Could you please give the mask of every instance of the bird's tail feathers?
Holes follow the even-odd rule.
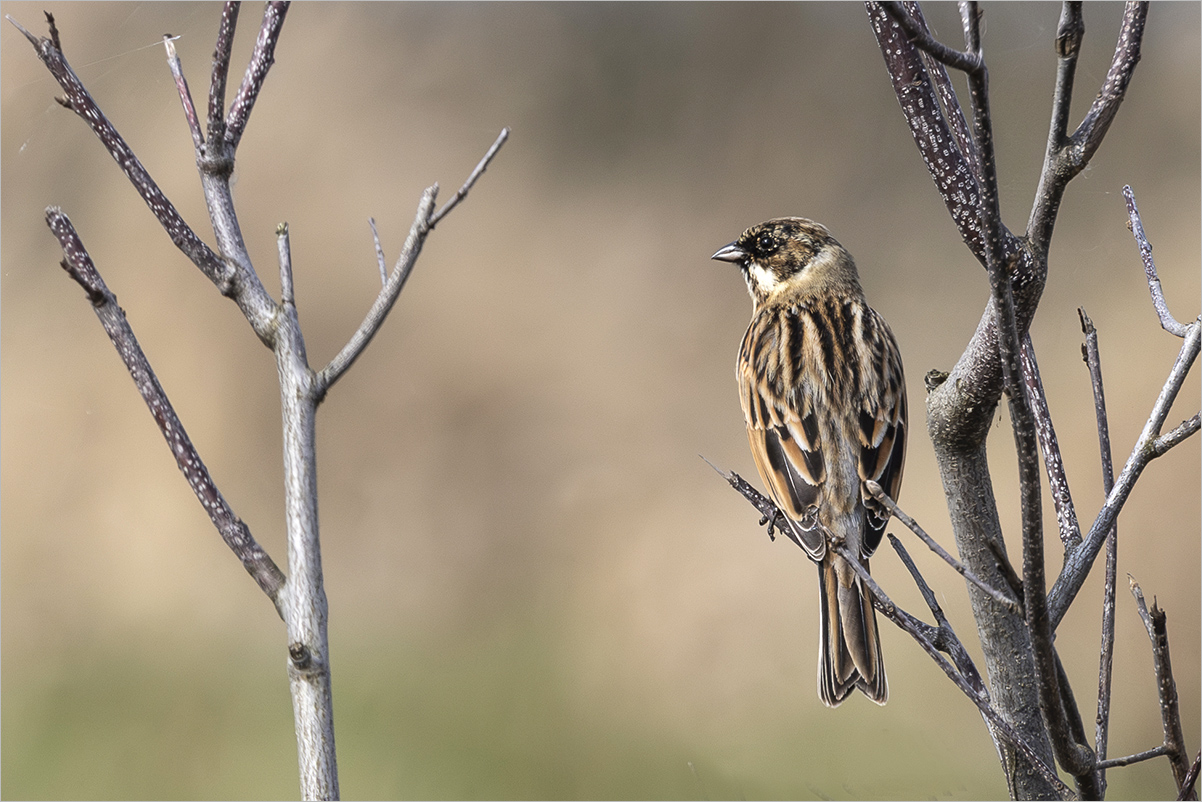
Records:
[[[888,689],[875,614],[869,597],[862,587],[861,581],[848,566],[839,564],[843,558],[832,552],[819,564],[820,580],[820,654],[818,672],[819,697],[830,707],[838,706],[856,687],[877,704],[884,705],[888,697]]]

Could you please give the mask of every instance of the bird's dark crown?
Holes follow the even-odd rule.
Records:
[[[738,239],[718,251],[712,258],[739,264],[757,306],[782,290],[801,294],[846,290],[856,292],[860,289],[855,266],[850,254],[839,244],[825,227],[811,220],[797,217],[782,217],[749,227]]]

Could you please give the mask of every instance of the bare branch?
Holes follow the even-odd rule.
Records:
[[[62,265],[71,277],[84,288],[102,325],[119,353],[173,453],[178,466],[223,539],[283,616],[281,592],[287,582],[284,574],[259,545],[244,522],[235,515],[213,481],[157,379],[114,296],[105,284],[67,216],[58,207],[50,207],[46,213],[47,222],[62,248],[65,257]]]
[[[1197,415],[1161,438],[1157,436],[1178,393],[1198,353],[1202,334],[1202,317],[1191,324],[1183,345],[1149,417],[1126,463],[1082,544],[1066,554],[1062,570],[1048,597],[1049,616],[1053,630],[1057,627],[1079,590],[1139,476],[1150,461],[1199,430]]]
[[[1068,143],[1067,132],[1077,60],[1085,31],[1080,2],[1070,2],[1066,0],[1063,4],[1057,32],[1056,51],[1058,58],[1057,77],[1053,97],[1050,127],[1039,184],[1035,194],[1028,224],[1028,235],[1041,253],[1047,252],[1065,186],[1071,178],[1061,165],[1063,151]]]
[[[380,273],[382,287],[387,284],[388,274],[385,255],[381,245],[378,232],[374,218],[369,218],[369,225],[371,229],[377,257],[378,268]]]
[[[511,129],[505,127],[461,187],[455,194],[436,214],[432,215],[427,226],[432,230],[436,225],[440,221],[464,199],[472,187],[482,175],[508,138]]]
[[[737,491],[747,499],[761,514],[760,525],[767,525],[767,532],[771,540],[775,540],[774,531],[778,528],[800,548],[805,551],[799,536],[793,530],[793,522],[779,510],[772,501],[762,494],[753,486],[736,473],[723,471],[703,456],[702,458]]]
[[[910,516],[903,511],[884,491],[880,484],[872,480],[866,480],[865,485],[872,497],[889,509],[892,515],[913,532],[935,553],[966,579],[1012,612],[1022,615],[1022,605],[1015,599],[999,590],[992,587],[978,577],[962,563],[949,553],[937,542]]]
[[[1053,106],[1047,154],[1054,153],[1067,141],[1067,128],[1077,61],[1085,31],[1081,2],[1071,2],[1067,0],[1062,5],[1061,15],[1058,24],[1055,48],[1058,58],[1057,82],[1053,94]]]
[[[1117,523],[1111,527],[1106,540],[1107,553],[1102,614],[1098,700],[1095,737],[1095,751],[1097,755],[1103,795],[1106,789],[1105,762],[1107,754],[1115,637],[1115,615],[1117,560]],[[1081,350],[1089,369],[1098,429],[1103,489],[1104,494],[1109,495],[1113,487],[1113,465],[1096,329],[1083,308],[1078,310],[1086,340]]]
[[[981,263],[985,262],[979,211],[978,155],[967,139],[962,112],[944,76],[936,81],[944,88],[937,93],[920,51],[901,24],[880,3],[866,2],[866,8],[896,95],[919,152],[964,242]],[[907,18],[925,31],[926,25],[916,4],[907,4]],[[1006,242],[1007,252],[1019,250],[1016,239],[1007,232]],[[953,109],[951,126],[941,110],[941,95],[944,107]]]
[[[1196,799],[1195,787],[1202,764],[1202,752],[1199,752],[1192,763],[1179,792],[1177,800]]]
[[[1023,381],[1026,385],[1032,413],[1052,497],[1057,516],[1059,534],[1066,550],[1077,546],[1081,541],[1080,529],[1049,408],[1047,402],[1029,332],[1023,336],[1020,360]]]
[[[421,199],[415,219],[397,262],[364,320],[349,341],[324,369],[315,377],[316,398],[321,399],[328,390],[355,361],[378,331],[398,297],[414,266],[426,238],[435,225],[457,206],[484,172],[508,137],[510,129],[504,128],[455,196],[435,214],[433,210],[438,188],[437,183],[426,190]],[[377,253],[383,259],[376,235]]]
[[[1134,2],[1128,0],[1125,6],[1123,19],[1111,64],[1103,83],[1081,123],[1071,137],[1071,148],[1068,153],[1073,167],[1079,172],[1089,162],[1104,138],[1123,100],[1136,66],[1141,58],[1141,46],[1149,6],[1149,2]]]
[[[924,24],[920,25],[898,2],[881,2],[881,6],[905,31],[909,35],[911,43],[946,66],[968,73],[980,72],[986,68],[979,52],[966,52],[958,51],[939,42],[931,35]]]
[[[429,230],[428,221],[433,209],[438,188],[436,184],[425,190],[420,200],[416,215],[398,261],[365,318],[347,343],[333,359],[315,376],[315,386],[318,400],[322,398],[326,392],[356,360],[379,330],[398,297],[415,264]]]
[[[1148,7],[1147,2],[1128,2],[1109,71],[1090,109],[1075,132],[1069,137],[1065,136],[1077,51],[1084,32],[1079,5],[1066,3],[1058,31],[1057,50],[1060,62],[1049,137],[1044,163],[1028,223],[1027,234],[1033,248],[1046,255],[1064,191],[1068,183],[1086,167],[1104,138],[1121,104],[1140,55],[1140,51]]]
[[[984,65],[968,74],[973,111],[973,133],[981,156],[981,224],[984,234],[985,254],[996,321],[1003,385],[1007,393],[1019,469],[1023,545],[1024,609],[1032,646],[1040,707],[1057,761],[1072,774],[1084,796],[1096,797],[1092,753],[1088,746],[1075,741],[1063,702],[1069,695],[1061,686],[1046,607],[1044,554],[1038,458],[1034,417],[1020,362],[1023,339],[1020,334],[1010,280],[1018,257],[1003,262],[1002,230],[990,108],[988,73]],[[979,12],[975,3],[960,4],[966,35],[966,51],[980,55]]]
[[[193,139],[194,149],[200,149],[203,145],[204,139],[200,127],[192,97],[178,57],[174,43],[174,37],[166,33],[163,38],[169,65],[178,90],[188,126]]]
[[[991,301],[967,349],[946,379],[928,387],[928,424],[939,459],[961,553],[981,575],[990,575],[981,547],[1001,544],[992,494],[977,504],[957,494],[978,486],[962,482],[968,471],[988,482],[986,470],[977,467],[996,405],[1004,389],[1008,397],[1019,465],[1024,549],[1023,585],[1026,625],[1024,633],[998,625],[994,641],[983,641],[992,672],[1016,650],[1033,655],[1040,716],[1030,718],[1030,696],[1017,691],[1006,712],[1016,721],[1023,720],[1023,731],[1030,742],[1046,727],[1059,763],[1073,774],[1081,794],[1092,798],[1103,793],[1071,689],[1052,645],[1051,634],[1063,611],[1053,618],[1045,588],[1037,435],[1043,450],[1057,505],[1059,527],[1070,555],[1084,553],[1046,405],[1042,402],[1037,370],[1026,334],[1046,278],[1048,245],[1064,186],[1084,167],[1100,143],[1122,99],[1137,59],[1147,5],[1129,4],[1109,76],[1090,114],[1071,138],[1066,133],[1076,61],[1084,31],[1080,3],[1065,3],[1055,45],[1061,59],[1049,143],[1027,238],[1020,241],[1001,224],[988,95],[988,73],[981,55],[980,16],[974,2],[959,3],[966,41],[963,53],[939,44],[929,34],[915,6],[866,4],[880,48],[913,137],[966,244],[989,271]],[[957,105],[935,95],[929,73],[939,74],[932,61],[966,70],[972,99],[974,149],[953,134],[945,117]],[[1188,425],[1165,440],[1166,446],[1188,435]],[[970,151],[979,158],[975,170],[966,165]],[[1043,795],[1048,789],[1018,791],[1011,793]],[[973,600],[979,623],[982,619],[978,598]],[[972,172],[972,184],[959,178]]]
[[[224,103],[234,36],[240,9],[240,3],[227,0],[223,7],[216,45],[214,51],[209,96],[207,129],[210,141],[223,141],[225,133]]]
[[[932,628],[935,636],[932,641],[938,648],[948,654],[954,661],[960,674],[965,680],[972,691],[980,698],[989,700],[989,694],[985,682],[952,627],[933,593],[900,540],[890,533],[888,537],[891,545],[911,575],[924,600],[936,621],[937,627]]]
[[[896,606],[884,593],[868,572],[841,542],[833,546],[852,567],[874,597],[874,606],[904,631],[911,635],[961,691],[976,705],[992,731],[1014,746],[1058,792],[1061,799],[1077,799],[1076,795],[1060,780],[1055,770],[1041,759],[1038,754],[991,705],[985,685],[974,665],[968,678],[940,653],[939,648],[927,633],[931,628]],[[936,630],[946,649],[953,642],[954,650],[971,667],[971,660],[943,616],[933,594],[921,579],[912,561],[906,554],[903,559],[936,617],[944,624]],[[890,542],[901,557],[906,552],[898,539],[890,535]]]
[[[33,46],[38,56],[65,92],[65,106],[80,116],[90,127],[118,164],[177,247],[227,296],[232,292],[233,270],[197,236],[160,189],[75,74],[55,42],[58,38],[56,31],[53,39],[35,37],[10,17],[5,17],[23,33]]]
[[[1164,330],[1178,337],[1185,337],[1189,327],[1177,321],[1169,311],[1163,293],[1152,254],[1152,247],[1146,236],[1131,187],[1129,185],[1122,188],[1129,216],[1128,228],[1132,231],[1138,245],[1145,270],[1154,307]]]
[[[1018,576],[1004,550],[1004,544],[991,540],[986,544],[993,557],[995,566],[1015,597],[1021,600],[1024,591],[1022,579]]]
[[[1200,423],[1200,413],[1196,413],[1190,418],[1184,421],[1168,433],[1160,436],[1153,440],[1149,447],[1153,457],[1158,457],[1199,431]]]
[[[289,229],[287,223],[283,222],[278,225],[276,230],[281,289],[281,305],[295,307],[292,265],[290,247]]]
[[[62,50],[59,31],[56,26],[53,14],[47,11],[43,11],[47,23],[50,35],[50,39],[54,47],[60,51]]]
[[[1076,743],[1063,702],[1069,694],[1060,688],[1046,605],[1038,459],[1034,417],[1022,378],[1020,357],[1025,326],[1020,328],[1010,278],[1018,272],[1019,255],[1008,256],[1001,222],[989,98],[988,72],[981,57],[979,13],[975,2],[960,3],[965,35],[965,54],[936,46],[927,36],[914,43],[934,57],[967,72],[972,101],[974,138],[980,155],[978,217],[984,245],[984,259],[989,275],[1003,386],[1007,392],[1019,466],[1024,552],[1025,612],[1033,649],[1040,706],[1058,762],[1073,774],[1084,795],[1095,796],[1092,752],[1086,744]],[[921,32],[911,24],[910,33],[921,36]]]
[[[980,174],[979,154],[973,140],[962,108],[945,65],[932,57],[926,56],[924,60],[927,70],[941,103],[944,118],[967,165],[974,176]],[[926,26],[918,2],[908,2],[904,4],[918,23]]]
[[[1165,612],[1158,607],[1154,600],[1151,610],[1147,608],[1141,588],[1134,578],[1128,573],[1130,588],[1136,601],[1139,614],[1144,623],[1151,640],[1155,674],[1161,711],[1165,753],[1169,760],[1179,792],[1186,790],[1185,781],[1190,769],[1184,743],[1176,684],[1172,672],[1167,630],[1167,618]]]
[[[1161,745],[1145,751],[1118,758],[1099,761],[1098,765],[1099,769],[1106,769],[1126,766],[1152,759],[1167,754],[1166,748]]]
[[[251,112],[274,60],[274,52],[289,5],[285,0],[272,0],[266,4],[260,30],[243,81],[231,106],[226,122],[225,139],[231,149],[236,149],[244,132]]]
[[[933,614],[940,623],[940,627],[932,627],[917,619],[893,603],[859,561],[851,555],[844,544],[832,542],[828,532],[825,537],[853,568],[873,597],[874,606],[904,631],[911,635],[960,690],[976,705],[992,730],[1015,747],[1059,794],[1062,799],[1075,799],[1076,795],[1060,780],[1055,771],[1042,760],[1037,753],[991,705],[985,684],[944,615],[934,596],[898,540],[890,534],[890,542],[910,571]],[[791,523],[772,502],[734,472],[724,472],[711,465],[762,514],[761,524],[769,521]],[[802,548],[800,541],[785,527],[781,527],[795,544]],[[941,649],[954,656],[959,669],[942,654]],[[815,520],[814,524],[821,527],[821,523]]]

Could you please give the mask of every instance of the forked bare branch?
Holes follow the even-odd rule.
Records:
[[[124,139],[105,115],[69,65],[58,45],[57,31],[53,29],[53,16],[48,14],[53,34],[51,38],[36,37],[9,16],[5,16],[30,42],[36,53],[66,94],[60,104],[73,111],[89,126],[117,163],[177,247],[226,295],[232,292],[233,270],[197,236],[156,184]]]
[[[901,509],[893,499],[888,496],[878,482],[868,479],[864,484],[873,498],[890,510],[891,514],[916,535],[936,554],[967,580],[1011,611],[1017,614],[1022,614],[1021,603],[1008,594],[989,585],[948,552],[936,541],[910,516]]]
[[[1080,588],[1138,478],[1150,462],[1198,431],[1200,418],[1197,414],[1167,434],[1158,436],[1170,409],[1198,353],[1202,335],[1202,317],[1191,325],[1178,356],[1154,405],[1147,422],[1105,502],[1081,545],[1067,553],[1061,572],[1048,596],[1049,617],[1053,630],[1060,623]]]
[[[508,138],[509,128],[503,128],[500,134],[455,195],[435,214],[433,210],[438,190],[437,183],[424,192],[408,236],[396,263],[363,321],[347,343],[324,369],[318,372],[315,378],[315,391],[319,400],[358,358],[379,330],[402,290],[415,264],[427,236],[436,224],[458,205],[483,173]],[[373,220],[372,227],[378,255],[382,258]]]

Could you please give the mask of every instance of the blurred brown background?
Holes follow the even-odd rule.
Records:
[[[436,230],[383,332],[325,403],[319,421],[319,474],[342,792],[348,797],[999,798],[1006,788],[979,714],[905,635],[883,623],[892,694],[885,709],[857,697],[833,712],[816,699],[816,571],[788,541],[768,542],[754,512],[697,455],[754,478],[735,391],[733,361],[751,306],[738,272],[707,257],[753,222],[791,213],[822,220],[857,257],[868,296],[897,332],[907,367],[913,424],[902,504],[947,546],[953,543],[923,415],[923,373],[953,364],[983,310],[986,277],[958,240],[904,124],[860,4],[413,4],[295,5],[239,154],[236,193],[243,231],[265,284],[277,293],[274,226],[290,222],[299,309],[313,366],[323,366],[357,326],[379,288],[367,217],[375,216],[390,263],[397,256],[422,189],[437,180],[448,198],[505,124],[513,137],[466,202]],[[42,209],[60,204],[74,221],[225,495],[277,561],[284,563],[278,398],[274,363],[237,312],[175,249],[86,126],[51,100],[59,90],[17,31],[3,25],[2,54],[2,605],[3,797],[294,797],[298,787],[282,628],[272,608],[211,529],[78,287],[63,276]],[[1085,306],[1099,328],[1116,462],[1124,462],[1180,345],[1158,327],[1119,191],[1134,186],[1171,308],[1184,321],[1199,313],[1199,4],[1154,4],[1132,89],[1094,163],[1067,191],[1034,338],[1080,516],[1090,522],[1101,500],[1096,433],[1076,307]],[[172,32],[198,102],[206,95],[218,4],[55,4],[67,58],[187,220],[211,242],[187,131],[159,40]],[[1121,517],[1120,566],[1167,610],[1188,746],[1199,747],[1199,441],[1196,437],[1149,468]],[[1057,4],[984,5],[1005,219],[1021,233],[1042,159],[1053,81]],[[1148,640],[1121,582],[1111,755],[1142,751],[1162,741]],[[1093,577],[1060,630],[1058,643],[1087,722],[1095,705],[1101,586]],[[1091,102],[1112,55],[1121,6],[1089,4],[1073,125]],[[976,648],[962,580],[902,533],[960,634]],[[1017,550],[1018,506],[1010,426],[1000,412],[991,453],[1004,522]],[[1111,796],[1162,798],[1174,793],[1164,759],[1110,772]],[[899,562],[886,547],[872,565],[884,588],[905,608],[925,612]],[[243,11],[233,63],[240,76],[260,17],[252,6]],[[926,11],[945,41],[959,42],[960,20],[950,3]],[[2,10],[42,34],[42,4],[12,2]],[[1169,419],[1173,425],[1199,408],[1196,372]]]

